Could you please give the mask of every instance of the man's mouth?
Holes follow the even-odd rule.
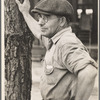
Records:
[[[41,28],[41,31],[44,32],[46,31],[46,28]]]

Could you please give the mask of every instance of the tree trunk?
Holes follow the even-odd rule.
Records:
[[[31,62],[32,64],[31,57],[31,51],[33,39],[33,35],[32,34],[29,30],[24,20],[22,15],[18,10],[17,6],[15,2],[15,0],[5,0],[4,2],[5,12],[4,10],[5,16],[5,100],[30,100],[31,96],[31,85],[32,81],[31,70]]]

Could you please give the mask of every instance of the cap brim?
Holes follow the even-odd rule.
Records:
[[[51,14],[44,11],[43,11],[36,9],[32,9],[31,12],[42,14],[47,15],[51,15]]]

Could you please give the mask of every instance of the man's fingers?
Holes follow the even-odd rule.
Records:
[[[24,0],[24,3],[29,4],[30,3],[29,0]]]
[[[19,0],[15,0],[15,1],[19,6],[21,4]]]
[[[18,6],[20,12],[29,12],[30,7],[29,0],[24,0],[22,4],[22,2],[19,1],[21,0],[15,0],[15,1]]]

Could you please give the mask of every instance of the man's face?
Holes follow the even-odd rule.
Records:
[[[43,31],[42,35],[47,37],[50,38],[54,36],[59,30],[59,26],[60,26],[59,20],[60,18],[54,15],[49,15],[49,16],[41,14],[38,14],[38,22],[40,26],[42,33]]]

